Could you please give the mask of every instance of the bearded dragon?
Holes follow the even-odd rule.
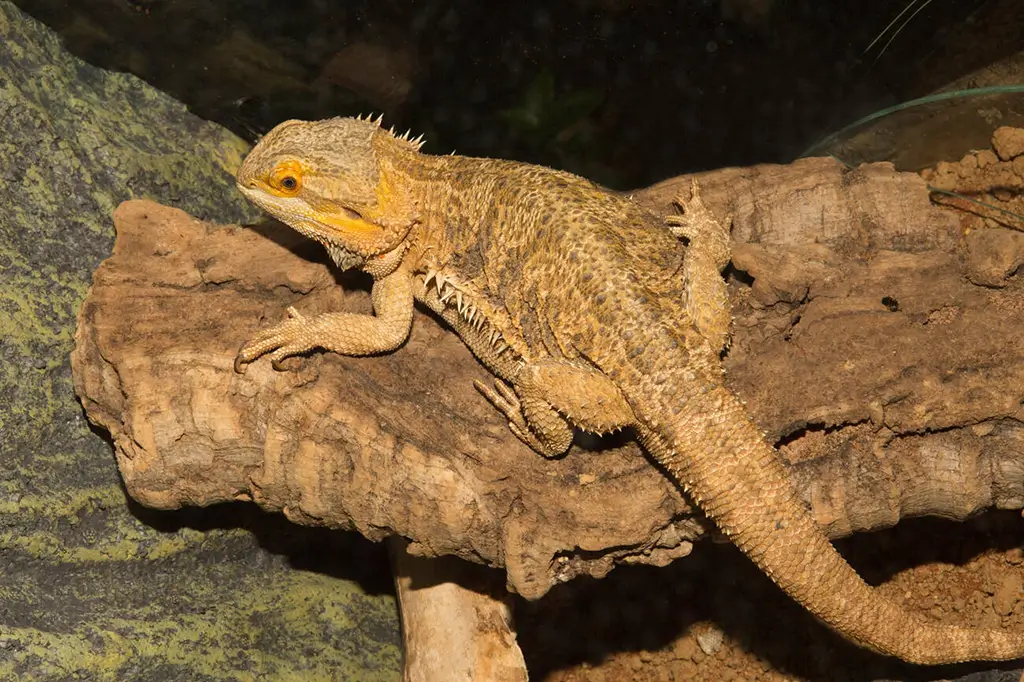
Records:
[[[730,315],[722,272],[729,259],[729,234],[700,200],[696,185],[682,215],[660,218],[625,196],[568,173],[518,162],[420,153],[421,142],[381,128],[380,119],[336,118],[317,122],[287,121],[274,128],[252,149],[236,176],[240,192],[271,215],[324,246],[340,269],[359,268],[371,274],[373,315],[329,313],[307,318],[291,307],[287,321],[256,334],[236,355],[236,371],[267,353],[276,369],[284,358],[319,348],[354,357],[396,350],[409,336],[415,300],[442,316],[497,379],[494,387],[477,386],[507,419],[514,434],[543,456],[559,456],[570,448],[574,427],[599,434],[631,426],[645,449],[733,543],[790,596],[836,631],[862,646],[921,665],[1024,657],[1024,633],[930,623],[889,600],[865,583],[833,547],[794,492],[776,452],[724,382],[721,353],[728,337]]]

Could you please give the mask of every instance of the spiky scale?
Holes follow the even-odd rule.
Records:
[[[424,277],[424,293],[429,289],[431,281],[435,279],[437,275],[437,270],[429,270]]]

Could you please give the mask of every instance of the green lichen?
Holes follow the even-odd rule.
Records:
[[[24,516],[29,514],[43,516],[51,519],[66,518],[75,518],[82,513],[91,513],[100,508],[124,504],[124,495],[118,485],[108,485],[99,487],[72,489],[49,495],[26,495],[16,499],[0,499],[0,514]]]
[[[366,608],[358,594],[339,588],[338,581],[327,576],[274,566],[259,574],[248,574],[238,589],[224,590],[238,578],[228,574],[229,567],[195,577],[187,594],[174,593],[174,601],[187,600],[187,611],[168,614],[167,605],[158,596],[143,603],[133,603],[137,586],[126,586],[127,598],[115,608],[89,610],[66,631],[27,626],[0,626],[0,645],[10,656],[0,658],[0,679],[46,679],[55,671],[79,674],[88,679],[128,679],[131,666],[153,669],[164,667],[188,670],[190,675],[216,679],[393,680],[399,663],[397,649],[389,643],[357,642],[362,651],[354,652],[344,634],[353,624],[348,614],[357,611],[370,617],[387,618],[386,610]],[[288,645],[280,648],[266,647],[267,633],[280,633]],[[97,598],[86,592],[75,595],[88,604]],[[33,674],[25,677],[26,666]],[[102,628],[92,620],[102,620]],[[3,590],[0,596],[10,598]]]
[[[259,215],[235,190],[232,176],[248,146],[225,130],[190,115],[184,106],[129,75],[104,73],[66,54],[54,34],[0,0],[0,101],[4,122],[0,133],[0,461],[0,678],[32,681],[60,679],[161,681],[174,680],[396,680],[399,676],[398,628],[393,597],[385,593],[369,594],[358,583],[322,573],[295,570],[288,557],[314,543],[320,550],[326,542],[269,515],[226,521],[224,508],[172,515],[138,510],[124,496],[110,444],[89,428],[73,392],[69,362],[77,313],[96,268],[113,247],[113,211],[126,198],[149,198],[216,222],[252,222]],[[343,553],[356,565],[384,558],[364,547]]]

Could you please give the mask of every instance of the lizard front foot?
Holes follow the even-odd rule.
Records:
[[[288,319],[284,322],[259,332],[238,351],[234,361],[234,372],[244,373],[245,366],[268,352],[273,351],[270,356],[272,367],[279,372],[283,370],[281,363],[285,358],[312,350],[316,345],[313,341],[312,324],[292,306],[287,309]]]

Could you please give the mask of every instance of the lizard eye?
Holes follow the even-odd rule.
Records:
[[[269,185],[280,194],[286,196],[292,196],[297,194],[302,184],[302,168],[297,162],[291,161],[287,161],[281,163],[274,169],[269,178]]]

